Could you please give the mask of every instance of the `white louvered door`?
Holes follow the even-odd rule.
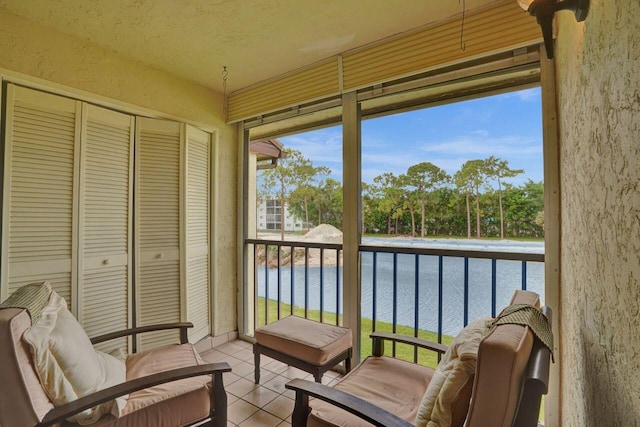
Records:
[[[210,246],[211,140],[209,134],[178,122],[135,117],[67,98],[8,84],[4,122],[6,126],[3,179],[2,251],[0,300],[4,300],[20,286],[34,281],[49,280],[57,292],[65,298],[90,337],[130,327],[189,320],[196,326],[189,331],[192,342],[205,337],[211,331],[211,277]],[[141,335],[141,348],[149,348],[176,340],[177,331]],[[129,344],[124,339],[100,345],[100,349],[108,351]]]
[[[210,134],[186,125],[186,157],[186,237],[186,276],[184,281],[186,290],[186,319],[194,324],[194,328],[189,330],[189,337],[191,341],[196,341],[210,334],[210,267],[209,246],[210,238],[209,234],[210,214]]]
[[[84,103],[82,118],[81,159],[79,203],[79,245],[78,266],[79,274],[78,301],[78,318],[89,336],[95,336],[131,327],[130,305],[132,253],[131,249],[132,230],[134,117]],[[122,338],[97,345],[100,350],[110,351],[116,348],[127,348],[127,340]]]
[[[74,226],[77,216],[74,200],[77,191],[78,143],[80,135],[80,102],[9,84],[7,90],[5,157],[3,199],[3,225],[2,300],[22,285],[41,280],[49,280],[54,288],[74,308],[76,300],[72,292],[76,285],[76,268],[74,255],[76,251],[76,239]]]
[[[177,322],[181,320],[180,260],[181,246],[180,232],[181,170],[181,125],[176,122],[143,118],[136,118],[136,145],[135,168],[136,181],[135,202],[135,231],[136,271],[135,278],[137,327],[160,323]],[[175,341],[178,332],[147,333],[141,337],[141,349],[149,348],[162,344]]]

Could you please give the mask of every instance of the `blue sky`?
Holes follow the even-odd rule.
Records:
[[[397,175],[405,173],[410,166],[425,161],[433,163],[453,175],[466,160],[484,159],[492,155],[507,161],[512,169],[524,169],[525,173],[508,181],[519,186],[528,179],[538,182],[543,180],[541,102],[539,88],[534,88],[367,120],[362,122],[362,178],[364,182],[371,182],[375,176],[389,171]],[[332,178],[342,181],[342,129],[337,126],[280,138],[286,147],[299,150],[317,166],[324,165],[332,169]]]

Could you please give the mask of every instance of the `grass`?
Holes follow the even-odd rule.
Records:
[[[361,318],[361,360],[372,354],[372,341],[369,336],[373,329],[373,319]],[[436,367],[438,362],[437,353],[422,349],[417,349],[417,362],[425,366]],[[397,344],[395,348],[395,357],[401,359],[414,362],[414,347],[406,344]],[[258,297],[258,327],[265,325],[265,301],[264,297]],[[276,300],[269,300],[269,307],[268,324],[278,320],[278,306]],[[386,322],[376,321],[376,332],[393,332],[393,324]],[[395,332],[402,335],[415,336],[415,328],[397,325]],[[437,334],[429,331],[418,330],[418,337],[427,340],[437,342]],[[336,324],[336,313],[324,313],[322,319],[323,323]],[[285,317],[292,313],[290,304],[280,303],[280,317]],[[317,321],[321,321],[320,310],[310,310],[308,312],[308,318]],[[293,312],[295,316],[305,317],[305,308],[295,306]],[[393,344],[385,341],[385,354],[393,355]],[[442,339],[443,344],[449,345],[454,338],[443,334]],[[337,320],[342,324],[342,316]]]

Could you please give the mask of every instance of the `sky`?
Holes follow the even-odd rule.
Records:
[[[511,169],[524,169],[524,173],[506,181],[519,186],[529,179],[538,182],[543,180],[542,141],[542,120],[540,87],[523,90],[371,119],[362,122],[362,180],[370,184],[374,177],[389,172],[399,175],[405,173],[410,166],[424,161],[433,163],[452,176],[466,160],[485,159],[492,155],[507,161]],[[298,150],[316,166],[328,166],[332,172],[331,177],[342,182],[342,126],[327,128],[280,138],[285,147]]]

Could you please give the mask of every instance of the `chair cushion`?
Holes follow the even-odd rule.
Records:
[[[490,425],[497,427],[511,427],[519,403],[522,382],[533,344],[533,334],[528,327],[512,324],[498,325],[484,338],[478,352],[477,364],[472,401],[466,423],[466,427],[482,427]],[[540,303],[538,294],[527,291],[516,291],[510,304],[529,304],[539,308]]]
[[[352,334],[349,328],[326,324],[294,316],[289,316],[255,330],[255,337],[257,342],[264,346],[291,356],[317,366],[321,366],[352,346]]]
[[[24,341],[30,346],[37,374],[44,389],[56,407],[97,391],[125,381],[126,375],[124,362],[112,356],[95,350],[83,329],[67,308],[66,300],[53,291],[48,304],[43,310],[39,319],[23,336]],[[85,411],[70,419],[81,424],[93,423],[101,416],[111,411],[115,403],[111,401]],[[120,404],[115,407],[124,407],[124,399],[118,399]]]
[[[412,423],[415,419],[419,403],[434,372],[431,368],[405,361],[384,356],[375,358],[370,356],[336,384],[335,388],[357,396],[375,405],[383,408]],[[308,426],[370,426],[371,424],[343,410],[319,400],[311,401],[312,411],[308,419]]]
[[[455,338],[447,350],[436,369],[427,389],[422,398],[415,423],[419,427],[437,427],[462,426],[465,420],[469,407],[479,344],[489,330],[492,318],[480,318],[469,323]]]

